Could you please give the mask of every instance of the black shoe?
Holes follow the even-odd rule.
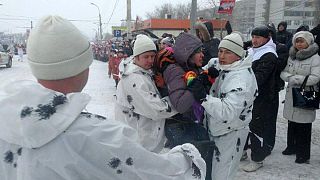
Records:
[[[301,164],[306,163],[304,164],[309,164],[309,162],[310,164],[309,159],[303,158],[296,158],[295,163]]]
[[[282,150],[282,154],[285,155],[291,155],[296,154],[296,151],[292,149],[286,148],[283,152]]]

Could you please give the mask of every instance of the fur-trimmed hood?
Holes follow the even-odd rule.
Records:
[[[315,54],[318,53],[319,47],[316,43],[311,44],[308,48],[298,51],[293,45],[290,49],[289,54],[289,55],[293,60],[297,59],[298,60],[303,60],[307,59],[311,57]]]

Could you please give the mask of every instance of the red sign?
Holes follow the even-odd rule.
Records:
[[[218,8],[218,13],[223,14],[232,14],[233,9],[235,5],[235,0],[221,0],[220,3],[219,10]]]

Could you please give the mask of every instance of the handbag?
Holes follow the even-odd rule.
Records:
[[[304,80],[302,84],[299,88],[292,88],[293,106],[294,107],[310,110],[312,110],[319,109],[319,105],[320,99],[319,92],[315,91],[313,86],[308,86],[310,87],[308,91],[306,88],[306,83],[308,79],[309,75],[307,75]]]

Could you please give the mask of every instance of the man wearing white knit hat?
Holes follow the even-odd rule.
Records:
[[[215,142],[217,149],[215,150],[212,162],[212,180],[231,180],[235,177],[249,130],[249,123],[252,117],[252,106],[256,95],[257,87],[256,80],[251,65],[251,56],[247,56],[245,51],[243,49],[243,41],[241,37],[238,33],[233,33],[223,38],[219,45],[218,60],[217,68],[221,69],[219,77],[217,77],[215,82],[209,91],[210,93],[202,104],[205,109],[205,121],[207,121],[208,127],[211,137]]]
[[[14,180],[18,179],[31,180],[85,180],[94,179],[98,180],[113,179],[123,180],[127,179],[140,180],[141,178],[158,180],[191,179],[195,175],[203,180],[205,173],[205,164],[195,147],[187,144],[180,146],[161,156],[150,152],[137,143],[138,135],[135,130],[117,121],[108,120],[104,117],[86,112],[82,112],[90,100],[89,95],[80,92],[87,83],[89,68],[93,58],[90,45],[88,41],[75,26],[65,19],[58,16],[45,16],[32,31],[29,38],[27,49],[29,64],[33,74],[37,78],[38,83],[31,81],[21,81],[12,83],[0,89],[0,118],[1,128],[0,135],[0,180]]]
[[[156,51],[156,47],[153,41],[148,36],[140,34],[136,38],[133,49],[133,55],[134,59],[131,63],[127,64],[123,71],[122,77],[119,83],[116,94],[117,100],[115,110],[115,118],[124,122],[137,130],[139,134],[139,142],[147,149],[154,152],[160,152],[164,146],[165,137],[164,130],[165,118],[171,117],[177,113],[172,107],[167,97],[163,98],[160,95],[153,80],[153,73],[151,69],[155,59]]]

